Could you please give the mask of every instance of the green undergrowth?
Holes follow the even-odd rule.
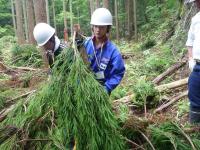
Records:
[[[21,66],[42,67],[40,66],[44,63],[42,63],[42,57],[39,51],[35,46],[36,45],[23,44],[25,45],[16,45],[18,44],[14,45],[11,51],[12,56],[12,60],[11,64],[13,64],[17,66]]]
[[[70,141],[75,141],[77,150],[95,150],[99,149],[112,150],[119,150],[124,149],[124,143],[118,125],[117,119],[112,111],[112,107],[107,94],[103,87],[96,81],[94,77],[83,63],[82,59],[80,58],[79,54],[75,53],[73,49],[66,49],[59,57],[55,63],[52,76],[50,82],[45,85],[35,94],[24,101],[20,101],[13,111],[8,116],[1,125],[1,128],[11,125],[18,129],[18,132],[7,138],[6,141],[4,134],[0,134],[1,139],[5,139],[1,141],[0,149],[20,149],[24,148],[39,149],[69,149]],[[46,139],[46,141],[30,141],[22,145],[19,141],[25,139]]]

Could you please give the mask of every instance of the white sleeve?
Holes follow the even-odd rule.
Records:
[[[194,29],[193,24],[192,22],[188,33],[188,37],[186,42],[186,46],[193,46],[194,38]]]

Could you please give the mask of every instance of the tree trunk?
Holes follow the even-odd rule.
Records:
[[[28,27],[27,14],[26,10],[28,9],[26,9],[27,5],[26,0],[24,0],[22,1],[23,5],[23,11],[24,21],[25,35],[25,40],[28,41]]]
[[[73,18],[72,5],[72,0],[70,0],[70,15],[71,13],[70,20],[70,25],[71,33],[71,37],[73,37]]]
[[[46,5],[45,0],[33,0],[34,4],[34,8],[35,16],[36,24],[42,22],[48,23],[47,22],[46,7]],[[48,66],[48,61],[44,50],[44,48],[41,52],[42,57],[44,61],[45,68],[49,67]]]
[[[118,3],[117,2],[119,1],[115,0],[115,17],[116,31],[116,38],[119,43],[119,28],[118,15]]]
[[[35,16],[36,23],[43,22],[47,23],[47,18],[46,9],[46,5],[45,0],[33,0],[34,4],[34,8]]]
[[[137,39],[137,9],[136,4],[137,6],[136,1],[137,0],[133,0],[133,10],[134,16],[133,14],[134,18],[133,20],[134,26],[134,37],[136,41]]]
[[[48,0],[45,0],[46,5],[46,9],[47,19],[47,23],[50,24],[50,20],[49,11],[49,5]]]
[[[56,21],[55,8],[55,0],[52,0],[52,4],[53,10],[52,8],[53,14],[54,27],[57,33]]]
[[[35,44],[35,40],[33,36],[33,31],[35,23],[34,14],[33,0],[27,0],[27,15],[28,29],[28,40],[29,44]]]
[[[64,20],[64,40],[65,42],[68,41],[68,37],[67,24],[66,11],[66,0],[63,0],[63,6]]]
[[[23,25],[23,20],[22,5],[22,1],[20,0],[15,0],[16,13],[17,25],[17,34],[18,44],[24,44],[25,42],[24,30]]]
[[[14,3],[13,0],[11,0],[11,3],[12,15],[13,27],[15,32],[15,36],[17,36],[16,25],[15,11]]]
[[[103,0],[103,7],[108,9],[109,7],[109,1],[107,0]]]
[[[100,7],[100,3],[99,0],[96,0],[96,8],[99,8]]]
[[[89,0],[90,6],[90,8],[91,16],[94,11],[94,1],[93,0]]]
[[[131,0],[127,0],[127,5],[126,3],[127,9],[127,22],[128,36],[128,40],[132,39],[131,38],[131,17],[132,19],[131,14]]]

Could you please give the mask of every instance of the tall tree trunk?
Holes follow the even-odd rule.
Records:
[[[12,15],[13,27],[15,32],[15,36],[17,36],[16,25],[15,11],[14,3],[13,0],[11,0],[11,5]]]
[[[49,9],[49,5],[48,0],[45,0],[46,5],[46,9],[47,19],[47,23],[50,24],[50,20]]]
[[[107,0],[103,0],[103,7],[105,8],[109,8],[109,1]]]
[[[134,22],[133,20],[134,24],[134,37],[136,41],[137,39],[137,9],[136,4],[137,6],[136,0],[133,0],[133,10],[134,16],[133,14],[134,18]]]
[[[66,0],[63,0],[63,6],[64,20],[64,41],[68,41],[68,37],[67,24],[66,11]]]
[[[99,0],[96,0],[96,8],[99,8],[100,7],[100,3]]]
[[[71,13],[70,20],[70,24],[71,34],[71,38],[73,35],[73,18],[72,5],[72,0],[70,0],[70,6],[69,4],[70,8],[70,15]]]
[[[94,0],[89,0],[90,4],[90,8],[91,16],[94,11]]]
[[[16,13],[17,25],[17,34],[18,44],[24,44],[25,42],[24,30],[23,25],[23,20],[22,5],[22,1],[20,0],[15,0]]]
[[[28,40],[29,44],[35,44],[35,40],[33,36],[33,31],[35,23],[34,13],[33,0],[27,0],[27,15],[28,29]]]
[[[34,8],[35,16],[36,23],[43,22],[47,23],[47,18],[46,9],[46,5],[45,0],[33,0],[34,4]]]
[[[127,5],[126,3],[127,9],[127,24],[128,36],[128,40],[130,40],[131,36],[131,22],[130,24],[131,21],[130,20],[131,16],[130,18],[131,14],[130,16],[131,12],[130,5],[131,1],[130,3],[131,0],[127,0]]]
[[[115,0],[115,17],[116,31],[116,38],[119,43],[119,28],[118,15],[118,5],[117,1],[119,0]]]
[[[23,6],[23,10],[24,22],[25,36],[25,40],[28,41],[28,30],[27,17],[26,6],[27,8],[26,1],[27,0],[22,0],[23,5],[21,6]]]
[[[46,5],[45,0],[33,0],[34,4],[34,8],[35,16],[36,24],[42,22],[48,23],[47,22],[46,7]],[[43,58],[45,67],[48,68],[48,62],[45,52],[44,48],[41,52],[42,58]]]
[[[52,5],[53,9],[52,12],[53,10],[53,15],[54,27],[57,33],[56,21],[55,8],[55,0],[52,0]]]

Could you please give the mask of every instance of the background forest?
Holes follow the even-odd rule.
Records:
[[[113,24],[110,37],[119,48],[126,64],[126,73],[120,85],[113,92],[110,97],[113,106],[113,110],[116,114],[127,149],[131,149],[176,150],[200,150],[200,140],[199,127],[193,126],[188,123],[188,116],[189,104],[187,96],[187,83],[189,72],[187,61],[187,51],[185,45],[186,40],[191,18],[197,11],[196,7],[192,4],[184,4],[185,0],[72,0],[0,0],[0,123],[0,149],[4,150],[16,148],[20,149],[18,142],[13,142],[14,136],[13,126],[9,123],[11,117],[20,103],[26,111],[28,98],[47,82],[47,69],[42,50],[37,47],[32,34],[33,29],[36,23],[41,22],[46,22],[52,25],[56,30],[56,34],[65,42],[70,43],[72,38],[73,28],[73,24],[79,24],[84,35],[91,36],[90,17],[95,8],[101,7],[105,7],[109,9],[113,16]],[[37,146],[31,148],[48,149],[48,146],[43,146],[44,142],[40,141],[35,142]],[[58,146],[54,149],[63,149]]]

